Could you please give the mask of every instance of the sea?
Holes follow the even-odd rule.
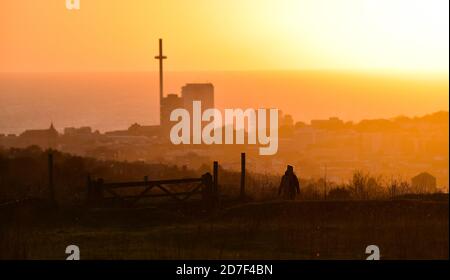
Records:
[[[449,88],[448,75],[395,74],[328,71],[240,71],[210,72],[164,72],[164,82],[165,94],[173,93],[180,94],[181,88],[185,83],[213,83],[215,90],[215,104],[218,109],[233,108],[278,108],[285,114],[291,114],[296,121],[308,122],[313,119],[327,119],[331,117],[338,117],[346,121],[355,121],[374,118],[389,118],[401,115],[412,116],[422,115],[442,110],[448,111],[448,92]],[[66,127],[89,126],[101,132],[128,128],[133,123],[148,125],[159,123],[159,92],[157,72],[90,72],[78,73],[61,72],[57,73],[0,73],[0,134],[18,134],[27,129],[48,128],[52,122],[60,132]]]

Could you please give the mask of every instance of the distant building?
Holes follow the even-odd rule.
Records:
[[[82,127],[78,128],[72,127],[66,127],[68,128],[64,128],[64,135],[69,136],[81,136],[88,135],[92,134],[92,130],[91,127]]]
[[[51,123],[50,127],[47,129],[27,130],[23,132],[20,136],[21,140],[26,144],[24,145],[38,145],[44,148],[51,148],[56,146],[59,135],[58,131],[55,129],[53,123]]]
[[[311,125],[313,128],[322,129],[336,129],[343,128],[344,126],[344,122],[338,118],[337,117],[333,117],[326,120],[311,120]]]
[[[160,135],[160,132],[161,126],[155,125],[151,125],[149,126],[145,125],[141,125],[137,123],[133,123],[127,130],[121,130],[105,132],[106,137],[107,136],[142,136],[151,137]]]
[[[159,88],[160,110],[160,125],[161,127],[160,132],[164,132],[164,135],[171,127],[170,115],[174,109],[181,108],[188,110],[192,117],[193,107],[193,101],[201,101],[201,113],[205,110],[214,108],[214,86],[210,83],[189,83],[182,87],[180,97],[176,94],[169,94],[164,98],[163,65],[163,60],[167,59],[167,56],[163,55],[163,44],[162,39],[159,39],[159,52],[155,59],[157,59],[159,63]]]
[[[202,112],[207,109],[211,109],[214,108],[214,86],[210,83],[189,83],[182,87],[181,97],[183,101],[183,107],[192,113],[192,107],[194,101],[201,101]]]
[[[176,94],[168,94],[167,97],[163,97],[161,101],[161,126],[165,128],[171,127],[170,126],[170,115],[172,111],[178,108],[183,108],[183,99]]]
[[[174,123],[170,121],[170,114],[176,109],[186,109],[192,117],[193,107],[193,101],[201,101],[201,113],[208,109],[214,109],[214,87],[212,83],[188,83],[183,86],[181,90],[181,96],[176,94],[169,94],[164,97],[163,61],[168,58],[163,53],[162,39],[159,39],[159,52],[157,56],[155,56],[159,63],[159,89],[160,111],[160,125],[156,126],[143,126],[136,123],[132,125],[126,130],[109,131],[104,134],[107,136],[143,136],[155,138],[159,138],[159,140],[165,141],[169,140],[169,134],[168,132],[172,127]],[[69,128],[64,132],[69,134],[82,132],[73,128]]]
[[[426,172],[422,172],[416,176],[411,179],[411,185],[414,192],[421,193],[429,193],[436,192],[437,190],[436,178],[430,174]]]
[[[284,115],[281,110],[280,112],[279,110],[279,117],[278,115],[279,121],[279,136],[282,137],[289,137],[293,136],[294,130],[294,121],[292,116],[288,114]],[[268,121],[270,122],[270,118]],[[269,123],[266,124],[269,125]]]
[[[201,112],[205,111],[206,109],[210,109],[214,108],[214,86],[210,83],[203,84],[201,83],[189,83],[182,87],[181,93],[181,97],[176,94],[169,94],[161,99],[161,118],[160,123],[164,132],[172,127],[172,123],[170,120],[170,115],[173,110],[180,108],[186,109],[190,113],[192,118],[193,106],[193,101],[201,101]]]

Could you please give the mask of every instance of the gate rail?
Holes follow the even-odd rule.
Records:
[[[205,173],[199,178],[168,179],[162,180],[149,180],[145,176],[143,181],[115,182],[110,182],[106,183],[103,178],[92,180],[89,174],[87,181],[87,202],[89,206],[96,207],[103,205],[105,201],[112,199],[118,200],[130,207],[134,205],[143,198],[170,197],[179,202],[185,201],[191,197],[199,194],[206,203],[210,204],[218,200],[219,196],[218,185],[218,163],[214,161],[214,177],[209,173]],[[129,189],[132,188],[144,188],[137,195],[127,195],[119,193],[117,190],[122,189]],[[176,192],[171,190],[170,185],[191,185],[191,187],[186,190]],[[154,189],[159,189],[163,193],[149,193]],[[193,188],[192,184],[195,184]]]

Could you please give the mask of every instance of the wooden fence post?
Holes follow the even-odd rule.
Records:
[[[101,202],[103,200],[104,186],[103,187],[104,182],[103,178],[99,178],[101,179],[98,179],[98,183],[96,187],[97,187],[98,197],[98,198]]]
[[[89,174],[87,179],[88,191],[87,201],[89,206],[99,206],[103,201],[103,179],[92,180],[90,174]]]
[[[144,185],[147,186],[148,184],[148,176],[144,176]]]
[[[86,183],[87,190],[86,201],[86,202],[88,206],[92,203],[92,183],[91,176],[88,172]]]
[[[217,199],[219,196],[218,177],[218,162],[216,161],[214,161],[213,166],[213,182],[214,186],[213,188],[214,194],[216,197]]]
[[[240,190],[240,198],[243,199],[245,198],[245,182],[246,164],[246,155],[245,153],[241,153],[241,173]]]
[[[209,206],[210,206],[214,197],[214,191],[213,193],[214,186],[213,179],[212,175],[208,172],[204,174],[201,176],[203,186],[202,193],[202,198],[204,202],[205,203]]]
[[[91,175],[89,172],[88,175],[86,179],[87,192],[86,201],[87,205],[90,206],[92,205],[95,198],[94,191],[94,187],[92,181]]]
[[[53,154],[51,150],[49,150],[48,155],[48,185],[49,191],[50,201],[54,203],[55,202],[54,180],[53,175]]]

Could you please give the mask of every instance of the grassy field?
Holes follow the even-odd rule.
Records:
[[[66,259],[65,248],[72,243],[79,246],[82,259],[366,259],[365,248],[373,244],[380,248],[382,259],[449,259],[449,212],[448,199],[441,201],[407,200],[379,201],[279,201],[223,205],[220,209],[213,211],[202,209],[194,202],[181,208],[174,205],[166,205],[158,207],[133,209],[89,209],[72,208],[56,210],[44,207],[26,206],[1,212],[0,259]]]

